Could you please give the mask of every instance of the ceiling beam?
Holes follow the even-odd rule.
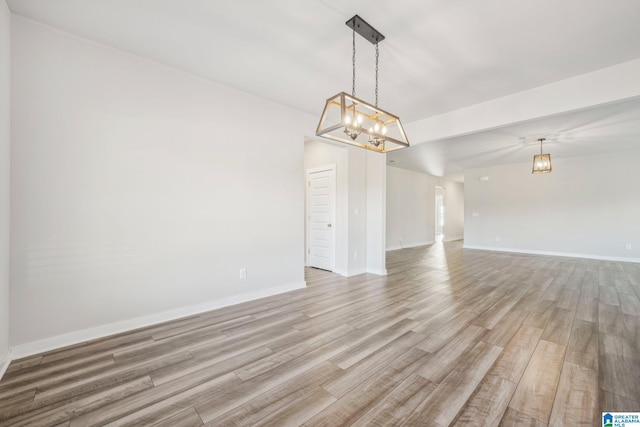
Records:
[[[446,139],[502,127],[527,121],[630,99],[640,96],[640,58],[627,62],[545,85],[438,115],[405,124],[407,134],[413,145],[426,142]]]

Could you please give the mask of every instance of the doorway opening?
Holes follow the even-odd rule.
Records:
[[[444,238],[445,218],[445,214],[444,193],[445,189],[444,187],[436,186],[435,189],[435,242],[442,242]]]

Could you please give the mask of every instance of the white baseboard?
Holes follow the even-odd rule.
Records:
[[[98,327],[77,331],[11,347],[10,353],[13,360],[72,345],[148,326],[198,314],[220,308],[304,288],[307,282],[303,281],[287,285],[269,288],[220,299],[201,304],[181,308],[104,325]]]
[[[11,355],[12,357],[11,349],[7,349],[4,354],[0,357],[0,380],[2,379],[11,362],[12,358]]]
[[[590,259],[610,261],[640,263],[640,258],[620,257],[603,256],[599,255],[585,254],[561,252],[532,250],[508,248],[468,245],[464,244],[462,248],[469,249],[475,249],[479,250],[503,252],[542,255],[576,258]]]
[[[464,237],[462,235],[460,236],[452,236],[454,237],[445,236],[443,240],[445,242],[449,242],[454,241],[463,240]]]
[[[333,271],[334,273],[338,274],[343,277],[349,277],[348,272],[347,272],[343,270],[337,270],[337,269]]]
[[[348,272],[341,270],[334,270],[333,272],[342,276],[343,277],[350,277],[366,273],[370,273],[384,276],[388,274],[386,269],[382,270],[364,269],[359,269],[354,271],[350,274]]]
[[[350,277],[358,275],[367,273],[367,270],[363,268],[355,270],[354,270],[348,273],[345,277]]]
[[[435,244],[434,240],[430,241],[427,241],[408,244],[400,246],[401,245],[388,246],[385,251],[391,251],[395,250],[412,248],[417,247],[430,245]]]
[[[367,269],[367,273],[375,274],[381,276],[386,276],[387,274],[387,270],[385,269]]]

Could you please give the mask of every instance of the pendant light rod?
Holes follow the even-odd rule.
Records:
[[[356,14],[352,18],[348,20],[345,24],[351,28],[361,36],[367,40],[374,45],[384,40],[386,37]]]
[[[352,32],[352,97],[356,97],[356,50],[355,35],[356,33],[354,28]]]
[[[376,51],[375,54],[375,106],[378,107],[378,81],[379,69],[378,65],[379,61],[379,50],[378,43],[376,43],[375,46]]]
[[[542,149],[543,141],[547,140],[545,139],[547,138],[539,138],[538,140],[540,143],[540,153],[542,156],[543,152],[543,147]]]

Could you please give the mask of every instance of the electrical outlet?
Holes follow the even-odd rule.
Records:
[[[246,279],[247,275],[247,271],[246,267],[241,267],[239,273],[239,278],[242,279]]]
[[[356,251],[354,251],[354,256],[353,254],[355,260],[356,259],[358,258],[358,252]]]
[[[500,239],[502,239],[498,236],[495,237],[496,242],[500,242]]]
[[[632,250],[633,248],[631,243],[626,243],[625,247],[627,251],[628,250]]]
[[[477,212],[472,212],[472,217],[479,217],[479,213]]]

